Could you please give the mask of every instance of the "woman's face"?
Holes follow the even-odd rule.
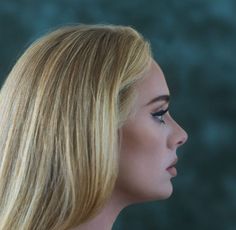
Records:
[[[153,59],[150,68],[146,73],[146,78],[138,83],[137,87],[138,91],[138,96],[135,107],[135,116],[130,118],[118,131],[122,138],[120,153],[120,163],[119,174],[116,185],[115,191],[119,193],[125,199],[130,202],[141,202],[150,200],[167,199],[172,193],[172,187],[171,178],[176,176],[175,168],[167,169],[177,158],[176,152],[178,147],[184,144],[188,138],[187,134],[175,121],[167,111],[163,116],[153,114],[168,109],[168,100],[169,90],[162,71],[156,62]],[[149,104],[154,98],[159,97],[165,95],[159,99]]]

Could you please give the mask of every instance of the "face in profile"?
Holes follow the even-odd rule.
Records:
[[[176,167],[170,167],[178,161],[177,153],[177,149],[187,141],[187,134],[176,122],[168,111],[169,101],[168,99],[170,94],[165,78],[162,71],[156,62],[153,59],[151,65],[146,74],[146,78],[138,83],[137,87],[138,93],[138,97],[135,106],[135,116],[129,118],[124,125],[120,128],[119,133],[122,138],[120,150],[120,162],[119,175],[117,181],[115,190],[129,203],[165,199],[171,195],[173,190],[171,179],[177,175]]]

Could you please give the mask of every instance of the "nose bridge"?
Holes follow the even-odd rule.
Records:
[[[170,140],[169,142],[170,146],[168,147],[173,148],[177,148],[182,145],[187,141],[188,137],[188,135],[186,131],[173,119],[172,120],[172,128],[170,136]]]

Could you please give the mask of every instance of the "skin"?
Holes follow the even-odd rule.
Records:
[[[120,128],[119,133],[122,138],[120,153],[119,175],[116,184],[113,194],[110,200],[104,207],[101,213],[92,220],[75,229],[86,230],[90,229],[105,230],[110,230],[120,211],[129,205],[132,204],[150,201],[167,199],[173,193],[173,187],[171,181],[173,177],[167,169],[177,158],[176,150],[187,141],[188,135],[175,121],[168,112],[162,117],[153,117],[151,114],[168,108],[168,102],[164,101],[159,101],[146,106],[146,104],[155,97],[162,95],[170,95],[166,81],[162,71],[158,64],[153,59],[151,65],[146,74],[146,78],[137,84],[138,96],[135,106],[135,116],[132,117]],[[160,123],[162,118],[166,124]]]

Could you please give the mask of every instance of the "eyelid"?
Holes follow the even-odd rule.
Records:
[[[168,113],[169,107],[165,110],[161,110],[158,112],[152,113],[153,116],[161,116],[165,114],[167,111]]]
[[[165,102],[166,103],[162,103],[160,106],[156,107],[156,109],[154,110],[158,111],[159,109],[159,111],[163,110],[165,109],[162,109],[167,107],[167,110],[170,106],[170,103],[169,102]]]
[[[169,109],[169,107],[165,110],[160,110],[160,111],[155,113],[151,113],[151,114],[154,118],[159,120],[160,123],[164,123],[165,125],[165,121],[163,119],[163,115],[164,117],[165,113],[167,113]]]

